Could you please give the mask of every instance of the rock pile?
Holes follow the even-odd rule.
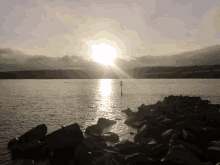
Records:
[[[86,165],[105,164],[126,165],[147,164],[151,165],[158,164],[189,164],[187,165],[218,164],[220,161],[220,143],[219,139],[220,135],[220,112],[219,114],[220,105],[213,105],[207,100],[203,100],[199,97],[177,96],[169,96],[153,105],[142,105],[138,108],[138,112],[133,112],[128,108],[126,112],[129,118],[124,122],[130,126],[137,128],[137,132],[134,137],[134,142],[130,141],[119,141],[118,135],[111,132],[103,135],[103,129],[106,127],[116,123],[117,122],[102,118],[99,119],[96,125],[90,126],[85,130],[86,135],[85,138],[77,123],[64,127],[56,131],[46,135],[47,129],[46,125],[37,126],[18,138],[13,139],[9,142],[8,147],[11,151],[13,159],[17,161],[27,160],[29,162],[36,163],[44,161],[45,164],[73,164]],[[107,146],[107,140],[116,143],[112,146]]]

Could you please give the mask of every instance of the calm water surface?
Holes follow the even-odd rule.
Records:
[[[6,147],[9,140],[15,137],[19,136],[35,126],[43,123],[47,125],[48,129],[48,133],[58,129],[63,125],[69,125],[77,122],[83,131],[85,130],[87,126],[97,123],[98,118],[104,117],[118,122],[104,131],[108,132],[115,132],[120,136],[120,140],[132,140],[133,136],[129,135],[131,131],[135,132],[137,131],[125,125],[124,122],[127,117],[121,111],[129,108],[134,111],[143,103],[147,105],[155,103],[160,100],[169,95],[180,95],[199,96],[203,99],[208,99],[214,104],[220,104],[220,80],[210,79],[143,79],[123,80],[123,96],[120,96],[120,80],[105,79],[97,80],[81,80],[70,79],[66,80],[0,80],[0,164],[7,164],[10,160],[10,154]]]

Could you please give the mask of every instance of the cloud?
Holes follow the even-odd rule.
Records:
[[[1,69],[2,71],[17,70],[25,70],[54,69],[76,69],[81,68],[86,66],[87,62],[88,61],[84,59],[79,56],[75,55],[66,55],[62,57],[50,57],[43,55],[27,55],[22,52],[13,50],[10,48],[0,48],[0,63]]]

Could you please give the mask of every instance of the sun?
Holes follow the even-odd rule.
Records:
[[[105,65],[109,65],[112,66],[114,65],[114,61],[118,56],[116,52],[116,49],[115,48],[110,46],[110,45],[103,43],[101,43],[98,45],[93,44],[92,47],[92,57],[94,61],[101,63]]]

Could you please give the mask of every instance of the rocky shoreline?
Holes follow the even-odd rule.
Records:
[[[126,113],[128,117],[124,123],[138,130],[134,137],[134,142],[128,141],[119,141],[119,136],[111,132],[103,135],[103,129],[118,122],[110,120],[104,118],[100,118],[95,125],[87,127],[84,136],[82,131],[77,123],[67,126],[63,126],[58,130],[47,135],[47,127],[45,124],[39,125],[17,138],[12,139],[8,144],[8,148],[11,152],[12,164],[31,164],[74,165],[89,165],[104,164],[113,165],[162,164],[187,164],[191,165],[204,164],[220,164],[220,139],[220,105],[216,104],[212,104],[207,100],[203,100],[199,97],[179,96],[175,96],[171,95],[153,105],[147,105],[142,104],[136,113],[128,109],[121,112]],[[111,147],[107,142],[115,143]]]

